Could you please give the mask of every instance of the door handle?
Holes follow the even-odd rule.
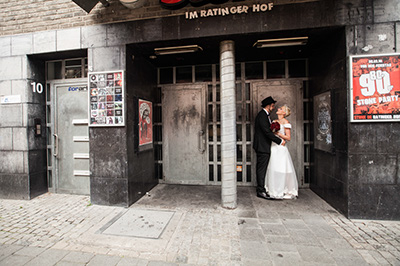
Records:
[[[56,157],[58,156],[58,141],[59,139],[57,134],[53,134],[54,138],[54,151],[53,156]]]
[[[201,129],[198,133],[198,149],[200,153],[204,153],[205,149],[204,150],[203,139],[204,131],[202,130]]]

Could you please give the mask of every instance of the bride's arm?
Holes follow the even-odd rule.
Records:
[[[290,128],[286,128],[284,129],[285,131],[285,135],[284,135],[279,132],[276,133],[278,137],[279,137],[285,140],[286,141],[290,141],[291,139],[291,133]]]

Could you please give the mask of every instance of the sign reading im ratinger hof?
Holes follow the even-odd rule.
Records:
[[[125,126],[124,107],[124,92],[125,94],[124,85],[125,87],[124,78],[124,71],[110,71],[106,72],[97,72],[89,73],[89,126]]]
[[[351,122],[365,122],[400,121],[400,54],[385,54],[383,55],[372,55],[354,56],[350,57],[350,72],[351,92],[350,98],[351,104]]]

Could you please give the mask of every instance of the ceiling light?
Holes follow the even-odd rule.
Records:
[[[259,40],[255,43],[254,43],[253,47],[261,48],[272,47],[292,46],[300,45],[304,45],[308,42],[308,37],[296,37],[292,38],[287,38],[273,39]]]
[[[154,51],[156,55],[160,55],[175,54],[185,53],[201,51],[203,50],[200,46],[196,45],[188,45],[186,46],[169,47],[159,48],[154,48]]]

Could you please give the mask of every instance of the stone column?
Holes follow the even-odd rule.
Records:
[[[221,92],[221,156],[222,192],[221,190],[222,205],[224,208],[233,209],[237,207],[237,193],[236,170],[236,110],[235,87],[235,69],[234,46],[234,42],[229,40],[220,43],[220,70]]]

